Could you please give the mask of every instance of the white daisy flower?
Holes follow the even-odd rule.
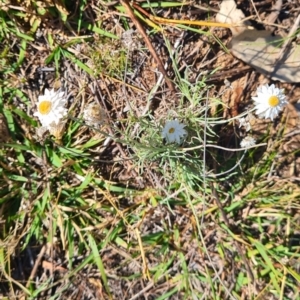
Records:
[[[241,141],[240,146],[243,148],[248,148],[255,145],[256,144],[256,140],[251,136],[247,136]]]
[[[168,143],[177,142],[175,143],[180,144],[182,140],[186,135],[187,133],[185,129],[184,130],[185,125],[181,123],[176,119],[177,120],[167,121],[162,131],[162,137],[165,138]]]
[[[260,117],[270,118],[272,120],[276,117],[277,117],[279,113],[286,104],[287,106],[288,100],[287,102],[286,97],[284,94],[284,90],[282,89],[276,88],[274,84],[270,85],[270,86],[268,84],[258,87],[257,92],[257,97],[252,97],[252,98],[255,102],[256,108],[255,106],[256,112],[256,114]]]
[[[55,92],[53,88],[52,90],[45,89],[45,94],[38,97],[37,110],[34,114],[34,115],[38,117],[41,123],[44,127],[49,127],[52,123],[57,124],[59,124],[59,122],[63,117],[67,115],[67,109],[65,108],[64,107],[67,101],[64,97],[64,92]]]

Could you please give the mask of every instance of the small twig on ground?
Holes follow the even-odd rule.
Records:
[[[206,148],[208,147],[213,148],[219,149],[227,151],[238,152],[249,149],[258,147],[265,146],[268,144],[266,143],[261,143],[251,146],[242,148],[228,148],[212,144],[201,145],[193,147],[187,148],[182,148],[181,150],[186,152],[189,151],[197,149]]]
[[[209,12],[213,12],[218,13],[219,11],[219,9],[216,9],[212,7],[207,7],[202,5],[198,5],[194,4],[193,6],[196,8],[198,8],[200,10]]]
[[[46,246],[44,245],[41,250],[36,260],[33,268],[26,284],[27,289],[28,288],[32,282],[35,276],[39,266],[40,266],[40,263],[46,250]]]
[[[281,0],[277,0],[275,4],[272,7],[272,13],[266,18],[266,22],[269,23],[274,23],[276,20],[279,14],[283,4],[283,1]],[[273,28],[274,27],[268,26],[266,26],[266,29],[271,31]]]
[[[252,5],[255,11],[257,17],[260,22],[261,22],[261,19],[258,12],[256,8],[256,5],[255,5],[253,0],[251,0]]]
[[[173,83],[168,77],[167,73],[159,57],[151,43],[147,34],[145,30],[135,16],[130,5],[129,6],[128,0],[121,0],[122,5],[124,6],[129,16],[143,37],[148,48],[155,60],[158,66],[159,71],[163,74],[166,80],[166,82],[169,88],[172,92],[175,92],[175,87]]]

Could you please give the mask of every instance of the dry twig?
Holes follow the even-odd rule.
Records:
[[[140,23],[134,15],[134,14],[131,7],[128,2],[128,0],[121,0],[122,5],[124,6],[129,16],[143,37],[148,48],[155,60],[158,66],[159,71],[163,74],[166,80],[166,82],[169,88],[172,92],[175,92],[175,87],[172,81],[168,78],[167,73],[159,57],[151,43],[146,33],[144,28],[142,27]]]

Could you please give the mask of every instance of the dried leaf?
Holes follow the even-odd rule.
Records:
[[[293,47],[287,48],[283,60],[276,65],[276,60],[277,60],[281,49],[279,46],[282,42],[282,38],[279,36],[272,36],[269,31],[246,30],[240,34],[233,37],[229,47],[232,54],[254,68],[259,72],[267,76],[270,76],[273,80],[277,80],[290,83],[295,82],[300,82],[300,45],[294,45]]]
[[[261,73],[272,78],[274,80],[291,83],[296,82],[300,82],[300,45],[295,45],[286,48],[283,58],[279,62],[278,59],[280,55],[283,38],[279,36],[272,36],[271,32],[264,30],[259,31],[254,29],[250,30],[243,27],[238,27],[238,29],[234,28],[231,28],[233,36],[229,46],[232,54],[238,58],[251,66]],[[216,18],[218,22],[236,23],[240,22],[244,15],[236,6],[235,1],[231,0],[223,0],[218,14]]]
[[[62,121],[61,121],[57,123],[59,124],[54,123],[54,122],[48,127],[50,134],[54,136],[57,142],[60,142],[62,139],[63,135],[65,132],[65,128],[66,122]]]
[[[250,24],[249,22],[244,22],[242,21],[246,18],[243,12],[239,9],[238,10],[234,0],[223,0],[223,1],[220,6],[220,10],[216,17],[216,21],[222,23],[237,24],[241,24],[241,26],[235,27],[231,27],[230,29],[233,35],[233,36],[237,35],[245,30]]]
[[[65,6],[62,0],[53,0],[54,3],[56,7],[62,15],[65,15],[66,17],[70,14],[69,13],[65,7]]]

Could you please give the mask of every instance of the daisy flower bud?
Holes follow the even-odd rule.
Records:
[[[106,122],[106,116],[104,111],[102,107],[96,102],[93,102],[85,106],[85,108],[83,114],[83,118],[86,124],[86,125],[98,128]]]
[[[248,148],[255,145],[256,144],[256,140],[251,136],[247,136],[241,141],[240,146],[243,148]]]

